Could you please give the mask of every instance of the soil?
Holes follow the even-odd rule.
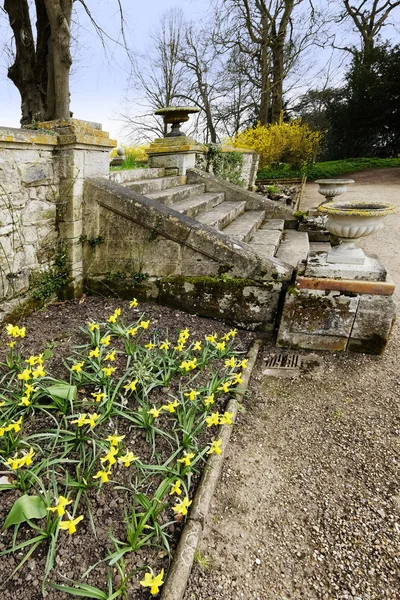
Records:
[[[96,489],[90,489],[87,495],[96,532],[95,536],[89,521],[87,501],[82,497],[75,515],[84,514],[86,519],[78,526],[77,533],[71,536],[64,532],[59,533],[54,567],[50,575],[50,581],[69,586],[73,580],[107,590],[107,574],[111,571],[115,591],[122,579],[115,568],[110,570],[104,560],[113,548],[109,536],[110,531],[121,540],[125,540],[124,510],[129,504],[130,493],[105,483],[100,494]],[[22,356],[26,357],[46,350],[51,356],[46,362],[46,371],[60,378],[66,377],[67,371],[61,360],[73,356],[74,347],[85,342],[80,327],[90,320],[101,322],[119,306],[124,314],[133,312],[128,309],[128,302],[115,299],[93,298],[84,297],[79,300],[54,304],[24,320],[20,326],[26,325],[27,333],[23,341]],[[13,570],[23,558],[26,550],[0,558],[0,600],[38,600],[42,598],[41,585],[48,546],[46,542],[39,546],[21,569],[9,579]],[[187,327],[193,339],[204,339],[205,335],[215,332],[219,336],[231,329],[227,326],[216,321],[186,314],[182,312],[151,304],[141,303],[133,322],[144,312],[147,319],[151,319],[151,326],[145,334],[150,342],[154,334],[161,340],[167,339],[175,340],[178,331]],[[128,596],[129,600],[150,598],[150,594],[139,585],[148,564],[158,573],[163,567],[167,573],[170,558],[161,547],[145,547],[134,553],[129,553],[124,556],[126,573],[141,569],[130,579]],[[154,461],[142,430],[127,426],[127,422],[114,420],[110,431],[107,421],[99,427],[98,439],[103,439],[117,429],[119,435],[125,435],[124,446],[135,453],[143,463],[150,464]],[[36,434],[54,427],[54,422],[42,412],[36,411],[27,421],[24,427],[24,435]],[[170,522],[167,532],[170,536],[172,552],[179,538],[183,522],[175,521],[172,511],[167,509],[159,516],[162,523]],[[1,494],[0,519],[1,524],[21,492],[13,490],[2,490]],[[180,382],[173,379],[169,388],[156,388],[150,397],[150,402],[158,406],[167,401],[156,397],[163,394],[170,400]],[[130,487],[132,470],[115,466],[112,475],[120,486]],[[247,332],[238,332],[233,346],[243,354],[249,347],[254,335]],[[161,463],[171,455],[171,448],[160,438],[155,447]],[[13,531],[12,526],[0,534],[0,552],[11,547]],[[50,600],[63,600],[72,597],[48,587],[45,596]],[[16,541],[21,542],[33,537],[31,528],[22,525]],[[193,498],[199,479],[199,475],[193,474],[189,497]],[[210,430],[206,430],[199,440],[199,444],[202,448],[209,442]],[[225,395],[212,409],[223,411],[227,399]],[[98,562],[98,566],[83,580],[82,574],[91,566]],[[196,385],[200,385],[207,374],[201,371],[196,380]],[[88,396],[90,391],[86,389],[77,392]],[[162,415],[157,423],[162,427],[162,419]],[[121,370],[117,357],[115,364]],[[158,482],[152,482],[153,491]],[[3,349],[6,340],[3,335]]]
[[[315,368],[303,369],[298,379],[277,378],[262,375],[266,357],[278,351],[271,344],[264,347],[254,370],[246,400],[233,432],[221,481],[217,491],[185,596],[185,600],[400,600],[400,419],[399,390],[400,330],[396,323],[386,353],[380,357],[366,355],[315,352]],[[345,197],[388,201],[400,206],[400,168],[348,175],[356,181]],[[387,217],[383,231],[362,242],[364,250],[377,254],[389,269],[395,283],[400,284],[400,256],[398,246],[400,214]],[[321,200],[315,184],[307,184],[302,207],[316,206]],[[300,357],[307,358],[311,353],[299,351]]]

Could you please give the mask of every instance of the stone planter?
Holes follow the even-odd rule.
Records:
[[[355,240],[367,236],[376,232],[383,228],[383,218],[398,211],[397,207],[385,202],[370,202],[361,201],[348,203],[342,202],[331,202],[321,204],[318,208],[319,211],[328,216],[326,223],[326,229],[331,233],[340,238],[341,244],[333,248],[328,252],[327,259],[327,263],[354,264],[364,265],[366,257],[363,251],[355,245]]]
[[[315,181],[319,186],[318,192],[326,198],[325,202],[321,203],[331,202],[333,198],[347,191],[347,186],[354,183],[354,180],[348,179],[327,179],[325,180],[317,180]]]
[[[167,137],[185,137],[185,133],[180,130],[180,124],[188,121],[190,114],[198,113],[200,109],[196,107],[167,107],[155,111],[155,115],[163,116],[164,122],[166,124],[171,124],[171,131],[165,135]]]

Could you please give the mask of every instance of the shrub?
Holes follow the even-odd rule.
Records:
[[[282,118],[278,123],[265,126],[258,124],[255,128],[251,128],[239,134],[233,141],[234,147],[251,148],[255,150],[260,156],[260,167],[272,166],[276,166],[280,163],[287,163],[293,168],[298,168],[312,161],[318,151],[321,139],[321,133],[317,131],[312,131],[308,125],[303,123],[301,119],[296,119],[285,123]]]

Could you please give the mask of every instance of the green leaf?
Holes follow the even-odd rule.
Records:
[[[77,395],[77,388],[75,385],[71,385],[67,383],[61,383],[47,387],[45,391],[53,398],[65,400],[75,400]]]
[[[83,584],[80,584],[79,587],[72,587],[51,583],[51,586],[60,591],[76,596],[87,598],[93,598],[97,600],[108,600],[108,595],[102,591],[97,588]]]
[[[3,526],[3,530],[13,525],[22,523],[32,519],[43,519],[47,514],[47,509],[45,504],[42,499],[38,496],[23,495],[15,501],[7,517]]]

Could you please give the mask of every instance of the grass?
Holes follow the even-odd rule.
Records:
[[[309,165],[302,169],[292,169],[286,164],[282,164],[279,168],[265,167],[258,172],[257,177],[260,179],[298,178],[305,174],[308,180],[312,181],[321,178],[335,178],[352,172],[363,171],[374,168],[387,168],[400,167],[400,158],[358,158],[356,159],[348,159],[315,163]]]

